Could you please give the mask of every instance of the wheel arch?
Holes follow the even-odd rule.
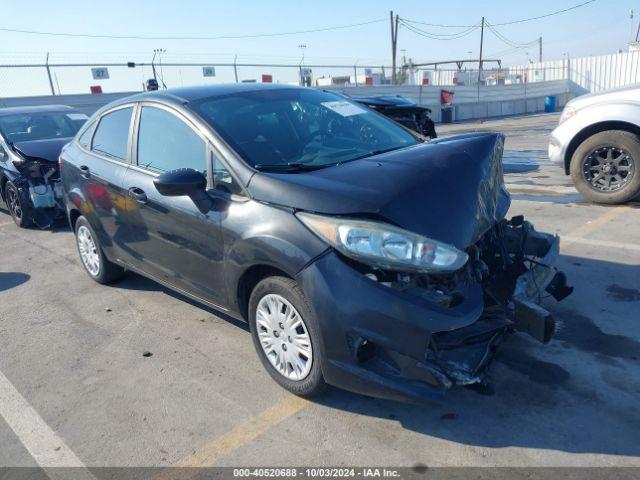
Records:
[[[579,131],[573,138],[569,144],[565,155],[564,164],[565,172],[568,176],[570,173],[570,166],[572,158],[575,152],[584,141],[595,134],[610,130],[617,130],[626,131],[640,136],[640,126],[630,122],[622,121],[603,121],[588,126]]]
[[[258,283],[264,279],[273,276],[279,276],[289,278],[294,278],[282,270],[272,265],[264,264],[256,264],[246,269],[242,274],[238,280],[236,288],[236,299],[239,312],[244,320],[248,321],[248,311],[249,299],[253,290]]]
[[[82,215],[79,209],[74,208],[69,211],[68,215],[69,223],[71,227],[72,231],[75,231],[75,226],[78,219]]]

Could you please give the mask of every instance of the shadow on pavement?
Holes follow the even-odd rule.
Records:
[[[5,291],[20,285],[29,281],[30,277],[28,274],[19,272],[0,272],[0,292]]]

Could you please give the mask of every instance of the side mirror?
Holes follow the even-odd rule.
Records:
[[[159,193],[164,196],[189,196],[201,213],[206,213],[212,209],[213,201],[206,192],[207,180],[204,174],[193,169],[187,168],[182,168],[163,173],[154,180],[154,184]]]

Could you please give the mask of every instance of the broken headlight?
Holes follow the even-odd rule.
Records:
[[[335,217],[299,212],[297,216],[309,229],[344,255],[370,265],[384,269],[405,271],[409,270],[430,272],[459,270],[468,260],[467,254],[449,245],[413,233],[391,225],[379,222]]]

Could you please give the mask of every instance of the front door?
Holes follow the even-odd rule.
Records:
[[[150,275],[179,289],[213,303],[222,302],[222,293],[219,287],[222,274],[222,261],[223,247],[220,228],[220,214],[215,212],[202,214],[188,197],[163,197],[155,188],[153,181],[160,173],[180,168],[190,168],[206,173],[209,153],[208,143],[191,125],[188,120],[167,107],[143,105],[140,110],[137,133],[137,165],[132,166],[125,175],[124,185],[128,192],[126,202],[129,219],[127,224],[130,249],[136,252],[135,267]]]

